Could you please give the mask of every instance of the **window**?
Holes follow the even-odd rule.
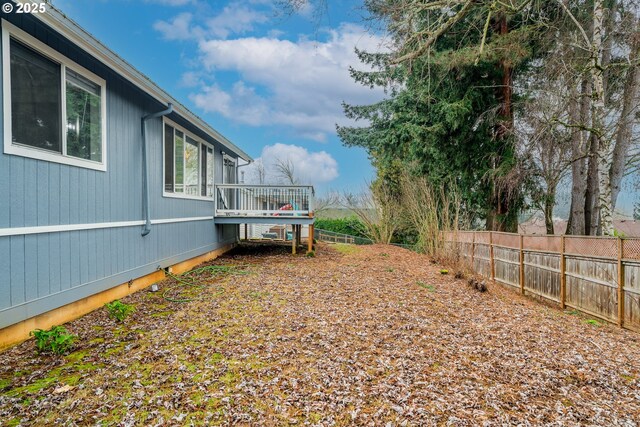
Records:
[[[196,138],[166,119],[165,118],[164,131],[164,195],[190,198],[213,198],[214,174],[214,152],[212,146]]]
[[[11,154],[106,171],[105,145],[106,123],[105,81],[96,76],[6,21],[2,21],[3,73],[6,81],[3,99],[5,123],[11,123],[4,130],[4,153]]]
[[[201,190],[201,195],[208,197],[213,197],[213,183],[214,179],[213,172],[213,165],[214,161],[213,148],[205,144],[201,144],[201,154],[200,158],[201,164],[200,172],[201,176],[200,180]]]

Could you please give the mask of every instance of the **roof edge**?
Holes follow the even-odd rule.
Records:
[[[115,72],[158,101],[164,104],[173,103],[175,112],[190,121],[204,132],[210,135],[246,161],[253,161],[252,157],[225,137],[163,89],[92,35],[46,0],[14,0],[18,3],[30,3],[34,4],[45,3],[47,7],[47,12],[33,15],[42,22],[49,26],[109,67]]]

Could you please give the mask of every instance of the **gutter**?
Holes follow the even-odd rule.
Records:
[[[168,108],[162,111],[150,114],[147,115],[141,118],[142,150],[142,161],[143,183],[143,210],[145,223],[141,234],[143,237],[149,234],[151,230],[150,207],[149,188],[148,165],[148,152],[146,137],[146,122],[149,120],[164,116],[173,113],[173,104],[168,102]]]

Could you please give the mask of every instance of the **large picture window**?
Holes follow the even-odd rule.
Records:
[[[3,72],[7,82],[3,95],[5,122],[11,124],[4,129],[4,149],[5,153],[106,171],[105,146],[106,113],[105,108],[105,81],[60,54],[6,21],[2,21]]]
[[[164,123],[164,195],[169,196],[196,198],[213,198],[214,176],[213,172],[214,164],[214,152],[212,146],[190,135],[184,130],[169,122]]]

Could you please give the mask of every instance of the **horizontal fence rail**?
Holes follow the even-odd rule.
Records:
[[[314,190],[313,186],[282,186],[260,185],[228,184],[217,184],[215,190],[215,216],[264,216],[279,217],[298,216],[309,217],[313,216]]]
[[[600,237],[590,236],[523,235],[514,233],[459,231],[443,233],[444,241],[454,246],[464,262],[476,272],[495,281],[518,290],[523,294],[533,295],[559,304],[561,308],[570,307],[630,329],[640,330],[640,238]]]

